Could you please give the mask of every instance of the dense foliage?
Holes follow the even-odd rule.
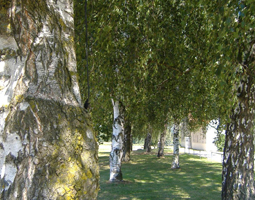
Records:
[[[255,19],[254,14],[255,4],[252,0],[244,1],[216,1],[201,0],[197,1],[185,0],[164,1],[156,0],[105,1],[98,0],[88,2],[89,61],[92,96],[92,114],[95,126],[101,131],[110,129],[112,121],[111,116],[110,98],[119,99],[125,106],[125,116],[132,125],[132,135],[144,135],[150,130],[156,133],[161,133],[166,122],[178,124],[184,117],[188,117],[191,127],[207,124],[209,120],[219,118],[227,130],[224,148],[222,199],[251,199],[254,195],[253,167],[254,153],[253,136],[251,132],[255,102],[254,82],[255,68]],[[76,1],[76,37],[78,66],[80,71],[80,81],[82,88],[86,88],[84,64],[84,22],[83,13],[84,1]]]
[[[210,53],[210,34],[211,28],[208,24],[207,14],[201,3],[195,3],[179,1],[133,1],[128,2],[104,1],[89,1],[87,13],[88,17],[88,42],[90,75],[92,96],[91,100],[93,117],[98,130],[108,130],[111,126],[111,111],[110,98],[119,98],[124,104],[126,108],[126,116],[130,119],[133,126],[134,133],[141,134],[149,122],[157,130],[162,130],[166,119],[180,120],[191,112],[194,122],[201,122],[214,118],[218,115],[215,91],[218,86],[218,82],[215,78],[215,71],[208,64],[206,59]],[[86,99],[87,81],[86,82],[85,32],[84,9],[85,1],[76,1],[76,41],[78,66],[83,94],[83,98]]]
[[[81,87],[84,101],[87,97],[86,62],[85,51],[87,47],[89,55],[88,59],[91,85],[91,97],[92,113],[96,128],[100,132],[110,133],[112,120],[112,110],[109,98],[117,98],[122,101],[126,109],[125,115],[131,122],[134,134],[143,134],[148,129],[147,125],[153,126],[155,130],[162,130],[166,119],[179,121],[189,115],[191,125],[202,124],[219,117],[225,124],[229,119],[229,115],[233,106],[237,100],[235,95],[236,91],[235,84],[241,77],[240,70],[245,70],[245,65],[253,47],[254,17],[250,17],[254,6],[251,0],[245,3],[241,1],[228,1],[217,4],[204,0],[194,2],[181,0],[171,1],[141,1],[135,0],[122,2],[116,1],[88,1],[87,11],[88,21],[88,48],[85,43],[85,0],[75,2],[76,48]]]

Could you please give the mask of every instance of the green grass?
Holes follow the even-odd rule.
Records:
[[[170,150],[166,150],[166,154],[165,158],[158,159],[156,156],[156,150],[148,154],[141,150],[132,152],[131,158],[131,162],[122,164],[122,170],[124,181],[119,183],[109,183],[109,144],[107,144],[100,147],[99,155],[100,173],[100,189],[98,199],[107,200],[128,199],[137,200],[154,199],[158,200],[165,199],[173,199],[216,200],[221,198],[221,164],[209,161],[205,158],[184,154],[180,154],[180,169],[171,170],[171,163],[172,157]]]

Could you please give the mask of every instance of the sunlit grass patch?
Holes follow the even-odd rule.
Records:
[[[100,185],[101,189],[99,193],[98,199],[106,200],[111,199],[117,200],[118,199],[128,199],[135,200],[154,199],[158,200],[165,199],[204,199],[202,200],[211,199],[220,199],[221,192],[221,164],[212,162],[206,159],[186,154],[180,154],[180,164],[181,168],[176,170],[171,170],[172,153],[172,149],[165,149],[165,157],[160,159],[157,158],[157,150],[152,150],[152,153],[147,153],[142,150],[132,152],[131,157],[131,161],[122,164],[122,169],[124,182],[120,183],[109,183],[109,153],[110,149],[108,144],[109,151],[108,152],[106,152],[107,147],[100,148],[105,152],[99,152],[100,174]]]

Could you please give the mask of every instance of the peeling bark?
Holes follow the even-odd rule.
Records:
[[[121,181],[123,180],[121,168],[121,163],[123,155],[124,144],[124,107],[121,102],[120,103],[117,99],[115,102],[112,98],[113,109],[114,111],[114,118],[113,127],[112,142],[110,156],[110,177],[109,181]]]
[[[172,169],[176,169],[180,168],[179,163],[179,124],[177,123],[174,124],[173,133],[173,144],[174,148],[173,153],[172,165],[171,167]]]
[[[45,1],[18,0],[14,1],[5,1],[5,6],[0,7],[2,21],[0,35],[0,111],[0,166],[1,176],[0,181],[1,199],[21,199],[25,200],[38,199],[96,199],[98,188],[99,174],[97,153],[98,148],[92,126],[90,117],[82,107],[77,78],[76,61],[73,40],[74,35],[73,24],[73,9],[71,0],[55,1]]]
[[[226,136],[224,151],[223,169],[222,176],[222,199],[226,200],[231,199],[237,200],[238,199],[246,200],[251,199],[255,199],[254,184],[254,153],[253,134],[252,130],[254,117],[254,110],[253,106],[254,102],[254,89],[252,89],[252,82],[251,77],[247,77],[247,79],[240,82],[238,89],[238,103],[233,111],[231,115],[231,122],[227,125]]]

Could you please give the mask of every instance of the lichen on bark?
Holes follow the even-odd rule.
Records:
[[[77,76],[76,61],[73,40],[74,33],[73,26],[72,0],[56,1],[37,1],[25,0],[8,1],[3,5],[0,0],[1,18],[6,31],[1,30],[0,39],[0,116],[0,170],[1,174],[0,181],[1,199],[97,199],[99,175],[97,154],[98,148],[90,117],[88,113],[82,108]]]
[[[88,199],[89,196],[92,199],[96,198],[96,193],[99,177],[97,163],[97,145],[91,128],[90,119],[87,113],[81,107],[77,107],[41,99],[27,99],[22,102],[8,115],[4,133],[6,138],[13,134],[17,134],[18,140],[22,141],[22,146],[18,153],[17,157],[13,156],[9,163],[12,163],[17,169],[15,180],[2,194],[4,198],[8,196],[8,198],[19,199],[26,197],[25,199],[30,199],[34,198],[39,199]],[[4,149],[8,145],[3,142]],[[23,104],[27,104],[24,108]]]

